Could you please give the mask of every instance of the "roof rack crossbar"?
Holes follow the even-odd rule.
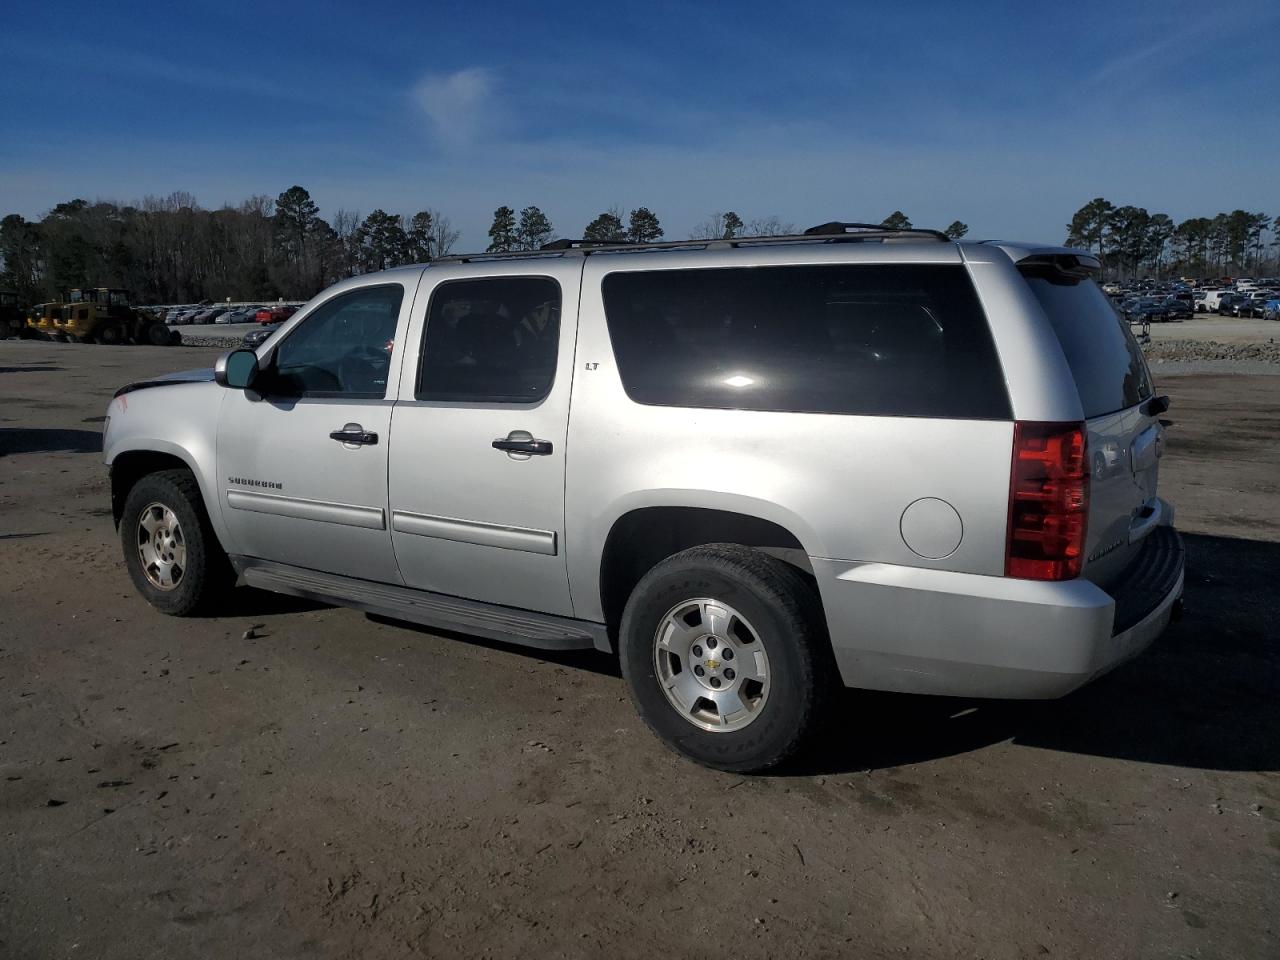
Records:
[[[920,228],[904,230],[886,229],[871,224],[872,229],[845,230],[845,228],[861,228],[867,225],[832,222],[809,230],[802,234],[767,236],[660,241],[644,243],[630,241],[610,242],[567,239],[552,241],[535,250],[484,252],[444,256],[430,262],[435,264],[466,263],[479,261],[529,259],[557,256],[587,256],[597,253],[626,253],[667,250],[695,249],[702,250],[729,249],[763,245],[804,244],[820,245],[834,243],[929,238],[947,242],[954,242],[942,232]]]
[[[823,236],[837,236],[846,235],[858,238],[876,238],[896,236],[927,236],[946,242],[952,242],[952,238],[948,237],[944,232],[927,228],[908,227],[904,228],[893,228],[880,224],[853,222],[832,221],[808,228],[804,231],[804,235]]]
[[[543,244],[538,250],[543,251],[551,251],[585,249],[596,248],[606,246],[635,245],[636,241],[620,240],[609,241],[599,240],[577,239],[562,238]]]

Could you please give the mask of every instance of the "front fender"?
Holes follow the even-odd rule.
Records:
[[[104,436],[103,455],[105,464],[114,469],[122,457],[137,453],[160,454],[176,458],[190,469],[196,480],[215,534],[225,550],[234,553],[234,546],[225,523],[219,501],[216,467],[216,443],[219,403],[223,390],[212,383],[192,383],[178,386],[149,389],[114,397],[108,409],[109,422]]]

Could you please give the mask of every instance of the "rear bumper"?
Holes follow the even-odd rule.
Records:
[[[1042,582],[870,563],[813,559],[838,665],[846,686],[903,692],[1014,699],[1044,699],[1062,696],[1142,652],[1167,626],[1183,590],[1184,553],[1179,536],[1170,525],[1153,530],[1122,580],[1106,591],[1089,581]]]

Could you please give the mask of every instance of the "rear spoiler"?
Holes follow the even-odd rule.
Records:
[[[1077,248],[1034,245],[1000,241],[981,241],[987,245],[994,246],[1004,251],[1019,268],[1039,268],[1080,279],[1090,276],[1092,272],[1102,269],[1099,257],[1089,251]]]

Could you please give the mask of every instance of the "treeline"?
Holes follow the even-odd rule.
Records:
[[[274,198],[256,195],[235,207],[204,210],[190,194],[180,192],[130,205],[78,199],[59,204],[36,222],[13,213],[0,220],[0,287],[14,289],[27,301],[57,300],[75,287],[108,286],[130,288],[142,303],[177,303],[230,298],[235,300],[304,299],[342,278],[410,263],[426,262],[451,253],[460,235],[447,216],[429,208],[407,216],[378,209],[367,215],[339,208],[327,222],[305,188],[294,185]],[[1107,276],[1184,273],[1202,276],[1280,271],[1280,218],[1240,210],[1175,223],[1169,216],[1096,198],[1077,210],[1067,227],[1066,243],[1097,251]],[[506,204],[495,211],[488,235],[490,252],[535,250],[558,236],[552,221],[537,205],[516,210]],[[625,214],[616,206],[599,214],[571,237],[600,242],[655,242],[666,237],[658,216],[643,205]],[[689,240],[797,234],[797,226],[773,216],[746,219],[733,210],[713,212],[690,232]],[[901,210],[880,221],[885,228],[906,229],[914,225]],[[954,240],[966,236],[969,227],[957,219],[943,231]]]
[[[426,209],[407,217],[376,209],[367,216],[340,209],[326,222],[306,189],[295,185],[274,198],[255,195],[237,207],[203,210],[192,195],[180,192],[161,198],[149,197],[134,205],[78,199],[59,204],[37,222],[12,213],[0,220],[0,286],[13,289],[30,302],[61,299],[72,288],[88,286],[125,287],[142,302],[168,303],[231,298],[236,300],[305,299],[341,278],[405,263],[426,261],[448,253],[459,236],[445,215]]]
[[[406,216],[377,209],[366,216],[341,208],[326,222],[306,188],[294,185],[274,198],[255,195],[237,206],[208,211],[184,191],[129,204],[78,199],[59,204],[36,222],[13,213],[0,220],[0,287],[16,290],[28,303],[62,299],[70,289],[91,285],[129,288],[142,303],[182,303],[209,300],[305,299],[342,278],[449,255],[459,237],[448,217],[431,208]],[[488,235],[488,252],[535,250],[558,236],[554,224],[537,205],[516,210],[506,204],[495,211]],[[660,241],[666,236],[658,217],[649,207],[639,206],[626,214],[616,205],[596,216],[572,237],[604,243]],[[775,216],[745,219],[734,211],[715,212],[692,230],[689,240],[794,234],[798,227]],[[889,228],[910,228],[912,222],[899,210],[882,221]],[[956,220],[946,230],[957,239],[967,234],[968,226]]]
[[[1066,243],[1098,252],[1106,276],[1121,278],[1150,273],[1158,277],[1171,272],[1199,277],[1280,271],[1280,218],[1238,209],[1210,217],[1194,217],[1176,224],[1168,215],[1129,205],[1117,206],[1099,196],[1081,207],[1068,223]],[[1269,230],[1272,242],[1265,242]]]

